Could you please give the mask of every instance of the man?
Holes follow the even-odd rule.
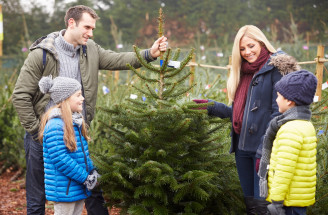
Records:
[[[85,120],[89,125],[93,118],[96,104],[98,83],[98,70],[119,70],[128,69],[125,64],[129,63],[136,68],[141,66],[133,52],[117,53],[110,50],[105,50],[89,38],[93,36],[93,31],[96,25],[96,20],[100,18],[91,8],[80,5],[69,8],[66,13],[65,18],[66,29],[52,33],[35,41],[30,48],[31,51],[24,63],[17,81],[13,94],[13,103],[16,109],[21,122],[26,131],[24,142],[27,169],[26,176],[26,184],[27,214],[45,214],[44,172],[42,150],[42,146],[38,140],[38,132],[41,115],[54,104],[50,97],[41,93],[38,84],[39,80],[44,76],[52,75],[52,77],[62,76],[76,79],[81,83],[83,95],[85,97],[84,106],[84,114]],[[107,209],[103,205],[104,200],[100,192],[94,191],[92,196],[85,203],[89,214],[95,214],[97,215],[108,214]],[[155,41],[151,48],[141,52],[141,55],[149,62],[154,60],[160,55],[160,51],[166,51],[166,37],[162,37]]]

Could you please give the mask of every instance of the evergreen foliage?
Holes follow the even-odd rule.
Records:
[[[317,178],[316,197],[316,201],[314,205],[309,207],[306,213],[310,215],[319,214],[326,214],[328,207],[328,188],[327,184],[328,180],[328,144],[327,146],[328,138],[328,119],[327,115],[328,111],[327,107],[328,95],[327,91],[322,91],[322,99],[320,102],[312,104],[312,121],[317,131],[317,136],[318,140],[317,145]]]
[[[169,48],[162,58],[162,65],[158,67],[146,62],[140,55],[140,50],[135,45],[134,50],[141,64],[147,69],[146,73],[129,66],[132,71],[142,80],[139,85],[132,85],[141,94],[145,95],[145,101],[140,101],[129,99],[113,105],[109,108],[101,107],[104,113],[110,116],[110,120],[101,122],[106,131],[109,143],[114,149],[109,153],[99,153],[93,158],[101,176],[100,183],[105,196],[109,199],[108,204],[122,209],[121,214],[125,213],[138,215],[153,214],[238,214],[243,210],[240,189],[234,166],[233,158],[225,153],[220,153],[229,142],[227,132],[229,124],[228,120],[212,119],[207,114],[207,110],[199,109],[210,104],[196,104],[186,100],[185,95],[191,87],[184,84],[190,73],[185,71],[185,65],[192,59],[193,50],[182,60],[179,68],[168,68],[169,60],[177,60],[179,56],[179,49],[173,55]]]
[[[13,80],[16,74],[13,74],[11,78],[5,78],[5,85],[0,86],[0,162],[2,165],[0,171],[0,175],[7,167],[21,168],[25,167],[25,163],[23,142],[24,130],[21,125],[13,105],[11,101],[11,96],[13,91],[15,80]]]

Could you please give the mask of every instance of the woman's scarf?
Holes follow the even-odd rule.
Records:
[[[255,62],[251,63],[245,60],[242,61],[241,68],[241,76],[240,80],[239,85],[236,91],[234,100],[233,117],[233,125],[234,131],[238,134],[240,134],[241,130],[246,100],[247,95],[250,84],[253,77],[263,66],[266,63],[270,56],[270,52],[264,47],[263,48],[262,46],[261,51],[259,56]]]
[[[258,57],[255,62],[251,63],[243,59],[241,66],[241,72],[246,74],[249,73],[253,74],[261,69],[262,66],[266,63],[270,56],[270,52],[265,48],[267,47],[262,46],[261,49],[260,53]]]
[[[278,131],[281,126],[289,121],[294,120],[303,120],[310,121],[311,117],[311,112],[308,106],[296,106],[289,109],[281,115],[277,116],[271,120],[269,126],[266,131],[264,138],[263,143],[262,155],[259,168],[258,175],[260,178],[259,186],[260,190],[260,196],[265,198],[268,194],[268,185],[267,178],[272,149],[275,138]]]

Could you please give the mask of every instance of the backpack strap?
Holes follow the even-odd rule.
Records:
[[[43,57],[42,61],[43,65],[43,71],[45,69],[46,61],[46,56],[47,52],[44,48],[43,50]]]
[[[87,48],[86,45],[82,45],[83,54],[86,58],[87,57],[86,48]]]

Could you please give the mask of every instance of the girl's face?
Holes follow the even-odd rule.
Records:
[[[73,94],[73,95],[68,98],[68,102],[70,106],[72,112],[79,112],[81,113],[83,109],[83,105],[84,97],[82,96],[82,92],[83,91],[79,90],[77,91]]]
[[[240,41],[240,47],[239,45],[240,50],[240,54],[244,59],[250,63],[251,63],[255,62],[258,58],[260,54],[261,50],[261,46],[259,42],[250,38],[246,36],[243,36]]]

